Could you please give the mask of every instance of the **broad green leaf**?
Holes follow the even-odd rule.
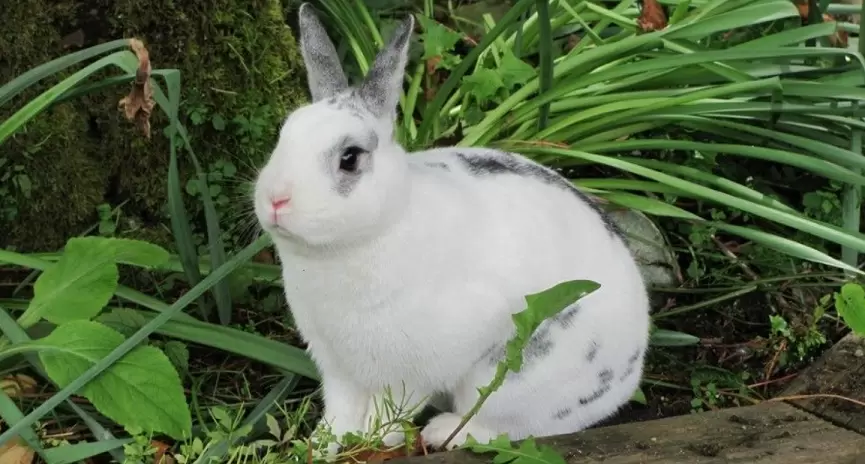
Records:
[[[112,311],[101,314],[95,320],[119,332],[123,335],[128,337],[135,333],[141,327],[147,323],[148,319],[138,312],[134,310],[126,308],[117,308]]]
[[[861,336],[865,336],[865,289],[857,283],[846,283],[841,288],[840,293],[835,293],[835,301],[837,310],[839,314],[850,328],[857,334]]]
[[[187,373],[189,368],[189,351],[187,345],[181,342],[172,340],[165,343],[164,348],[164,352],[179,373],[183,374]]]
[[[436,58],[440,58],[447,52],[453,49],[454,45],[460,40],[460,34],[447,28],[443,25],[424,15],[418,15],[417,17],[424,30],[422,37],[424,52],[421,58],[425,60]]]
[[[472,74],[464,77],[463,80],[465,91],[469,92],[475,96],[481,103],[489,100],[496,95],[499,90],[504,87],[501,74],[496,71],[486,68],[479,68]]]
[[[642,388],[637,388],[631,398],[630,401],[636,402],[643,405],[648,405],[647,400],[644,392]]]
[[[501,76],[500,79],[508,91],[513,88],[524,84],[536,76],[537,72],[532,66],[516,57],[510,49],[504,49],[499,67],[496,72]]]
[[[118,270],[114,260],[114,252],[107,242],[95,242],[79,239],[73,239],[68,242],[61,258],[42,273],[34,284],[34,296],[28,308],[19,321],[26,328],[43,318],[55,324],[81,319],[89,319],[97,315],[109,301],[117,288],[118,280]]]
[[[152,268],[161,266],[167,263],[171,256],[165,249],[157,245],[143,241],[131,239],[93,236],[87,236],[70,239],[67,249],[69,248],[69,244],[75,243],[75,247],[82,246],[104,247],[103,249],[110,249],[114,254],[114,260],[118,263],[132,265],[147,268]]]
[[[519,442],[519,445],[510,441],[506,434],[502,434],[486,443],[480,443],[471,436],[462,447],[476,453],[495,453],[496,455],[491,461],[496,464],[565,464],[565,460],[561,454],[548,445],[538,445],[533,438],[528,438]]]
[[[167,357],[157,348],[150,346],[137,346],[80,390],[80,394],[88,399],[100,413],[125,427],[139,427],[147,433],[164,433],[176,439],[183,439],[191,435],[191,417],[180,378]],[[39,356],[49,377],[62,388],[69,384],[100,360],[108,355],[124,341],[124,336],[106,326],[96,322],[79,320],[59,325],[49,336],[27,343],[40,349]]]

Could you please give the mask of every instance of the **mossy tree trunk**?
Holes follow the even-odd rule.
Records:
[[[181,71],[183,104],[180,114],[190,133],[194,150],[212,179],[224,225],[230,226],[246,214],[250,207],[245,188],[275,142],[278,129],[286,113],[307,100],[303,68],[295,39],[286,23],[280,0],[184,0],[95,0],[73,1],[31,0],[0,0],[0,82],[5,82],[35,66],[80,48],[123,37],[138,37],[147,45],[154,68],[176,68]],[[118,111],[117,102],[129,89],[122,85],[53,107],[26,126],[25,130],[0,146],[0,204],[0,244],[25,250],[55,250],[70,236],[79,234],[98,222],[99,205],[122,206],[120,219],[122,234],[145,237],[170,246],[166,205],[166,178],[170,143],[163,133],[167,121],[157,109],[152,120],[152,139],[145,139]],[[0,109],[0,118],[8,117],[26,101],[57,81],[50,80]],[[191,166],[184,151],[180,153],[182,179],[191,179]],[[193,184],[188,203],[193,214],[199,213]]]

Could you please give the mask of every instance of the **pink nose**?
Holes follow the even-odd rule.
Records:
[[[290,198],[288,197],[282,197],[271,200],[272,208],[273,206],[274,211],[277,211],[286,206],[290,203]]]

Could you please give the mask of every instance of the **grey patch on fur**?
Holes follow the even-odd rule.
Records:
[[[331,98],[326,101],[327,105],[336,110],[346,112],[350,114],[354,117],[361,120],[367,120],[370,115],[372,115],[358,95],[358,91],[354,88],[350,88],[336,96]]]
[[[632,356],[628,358],[628,362],[627,366],[625,370],[619,378],[620,383],[621,382],[625,381],[628,377],[634,373],[636,369],[636,365],[641,356],[642,350],[637,350]]]
[[[372,153],[377,149],[379,142],[378,135],[371,131],[367,136],[365,140],[361,141],[346,137],[342,138],[328,154],[325,158],[325,164],[330,168],[333,156],[339,158],[342,154],[344,150],[350,146],[358,146],[366,152],[360,156],[358,168],[354,173],[341,172],[338,168],[334,172],[336,180],[335,187],[336,192],[341,196],[345,197],[349,195],[358,183],[362,175],[372,169]]]
[[[600,345],[594,340],[592,340],[590,344],[589,350],[586,355],[586,360],[590,363],[594,361],[598,353]]]
[[[579,304],[574,304],[558,314],[551,319],[563,328],[569,328],[571,325],[573,320],[577,314],[579,312],[580,308]]]
[[[445,163],[441,162],[426,162],[428,163],[423,163],[428,167],[449,171],[450,167]]]
[[[335,48],[327,33],[310,4],[304,4],[300,7],[299,14],[300,46],[306,69],[310,92],[314,102],[330,97],[342,91],[348,87],[348,82],[341,65]]]
[[[602,370],[598,373],[598,377],[602,384],[603,383],[607,383],[611,382],[614,376],[613,372],[612,370],[607,368]]]
[[[495,156],[471,155],[460,153],[456,155],[466,166],[470,174],[479,177],[488,175],[511,174],[526,177],[532,177],[545,183],[559,187],[570,192],[579,198],[599,215],[607,231],[625,241],[625,235],[618,226],[601,207],[573,185],[565,178],[549,168],[530,162],[518,159],[514,154],[506,152],[495,152]]]
[[[598,372],[599,387],[592,392],[589,396],[579,398],[580,405],[587,405],[601,398],[610,391],[612,382],[614,375],[613,371],[607,368]]]
[[[572,412],[572,408],[563,408],[556,412],[553,416],[554,419],[562,420],[569,416]]]
[[[353,174],[338,174],[339,178],[336,185],[336,191],[339,195],[343,197],[347,197],[355,187],[358,183],[360,179],[360,173]]]

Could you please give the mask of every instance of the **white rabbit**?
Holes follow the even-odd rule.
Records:
[[[571,279],[589,279],[602,287],[541,326],[526,349],[523,370],[508,377],[450,445],[462,445],[469,434],[483,443],[505,432],[512,440],[580,431],[615,413],[632,396],[640,381],[649,332],[649,302],[642,276],[623,238],[602,211],[557,173],[518,155],[480,148],[442,148],[409,154],[394,140],[393,131],[414,18],[404,19],[359,86],[349,87],[334,47],[309,3],[300,8],[300,42],[313,102],[292,112],[283,125],[275,150],[255,181],[254,208],[261,227],[272,236],[281,264],[286,297],[298,329],[322,375],[325,419],[337,437],[347,432],[365,432],[388,388],[397,400],[415,404],[435,394],[449,394],[454,409],[432,418],[421,432],[427,444],[439,447],[478,399],[477,388],[488,384],[513,329],[511,314],[525,309],[525,297]]]

